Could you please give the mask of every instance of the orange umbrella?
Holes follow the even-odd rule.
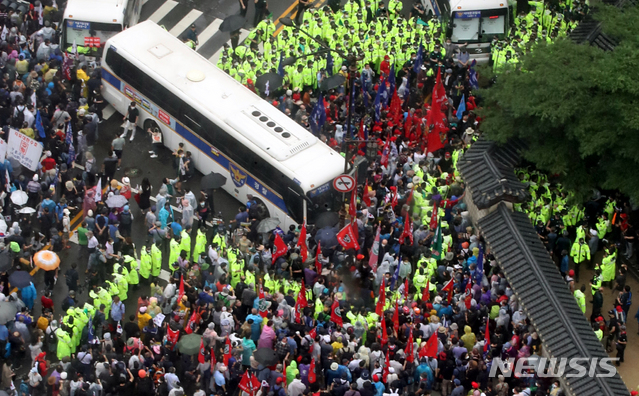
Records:
[[[43,250],[36,253],[33,258],[34,264],[38,267],[46,271],[54,270],[54,269],[58,268],[60,264],[60,260],[57,254],[51,251],[47,250]]]

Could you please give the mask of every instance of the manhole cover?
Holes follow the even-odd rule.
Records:
[[[126,170],[124,172],[126,176],[132,177],[136,176],[140,173],[140,169],[136,168],[135,168],[124,169]]]

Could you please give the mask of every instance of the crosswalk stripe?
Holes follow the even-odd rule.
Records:
[[[103,114],[103,119],[108,119],[116,112],[115,108],[111,105],[109,104],[104,108],[102,112]]]
[[[198,18],[203,14],[202,12],[197,10],[193,9],[169,31],[174,36],[179,36],[183,32]]]
[[[222,19],[216,19],[208,26],[207,26],[205,30],[201,32],[198,36],[198,40],[199,46],[201,46],[205,44],[208,40],[212,38],[219,29],[219,27],[223,21]]]
[[[148,18],[150,20],[156,23],[157,23],[176,7],[178,4],[178,2],[172,0],[168,0]]]
[[[217,62],[221,56],[222,55],[223,47],[222,47],[214,54],[209,59],[209,61],[214,64],[217,64]],[[239,43],[241,44],[248,36],[250,32],[250,31],[244,29],[240,29],[240,36]],[[228,42],[230,45],[230,40]]]

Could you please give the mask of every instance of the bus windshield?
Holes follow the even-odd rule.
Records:
[[[314,224],[319,216],[323,213],[330,211],[337,213],[340,209],[341,196],[332,188],[331,181],[324,184],[307,193],[307,195],[314,204],[307,204],[307,222],[310,224]]]
[[[490,42],[496,35],[500,40],[505,37],[507,22],[507,9],[492,9],[494,10],[472,11],[461,11],[453,13],[451,39],[454,43],[467,42],[481,43]]]
[[[122,30],[122,25],[119,23],[109,23],[91,22],[71,20],[65,20],[65,42],[63,45],[63,49],[68,50],[73,44],[75,40],[77,46],[81,47],[85,46],[85,38],[94,38],[94,45],[97,44],[96,39],[97,37],[99,40],[99,50],[96,54],[100,55],[106,41]]]

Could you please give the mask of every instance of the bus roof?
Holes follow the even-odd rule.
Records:
[[[80,21],[85,21],[105,23],[123,23],[124,16],[127,0],[69,0],[65,9],[63,19],[70,19]]]
[[[280,111],[248,89],[152,21],[145,21],[121,32],[109,39],[105,48],[113,45],[121,55],[128,54],[134,64],[142,64],[151,70],[153,76],[180,96],[190,98],[198,110],[263,158],[270,161],[292,179],[297,179],[302,189],[307,192],[331,180],[343,171],[344,158]],[[277,133],[277,127],[283,128]]]
[[[485,10],[503,8],[507,8],[508,4],[507,0],[449,0],[450,8],[451,12],[465,11],[480,10]]]

